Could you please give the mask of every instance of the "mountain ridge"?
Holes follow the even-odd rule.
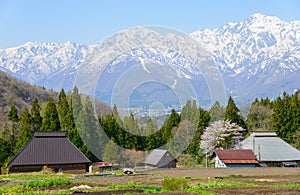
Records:
[[[228,23],[216,29],[205,29],[192,32],[189,36],[199,42],[210,53],[223,77],[228,95],[239,96],[240,100],[246,97],[246,102],[256,96],[256,91],[262,91],[259,97],[273,96],[279,94],[284,90],[288,92],[298,88],[300,79],[296,77],[300,74],[300,21],[285,22],[274,16],[267,16],[260,14],[253,14],[243,22]],[[33,43],[29,42],[18,47],[0,50],[0,69],[11,74],[16,77],[31,83],[44,86],[47,88],[59,89],[63,87],[67,90],[72,89],[76,73],[82,64],[91,53],[97,54],[97,49],[102,43],[94,45],[82,45],[70,42],[62,43]],[[190,65],[178,63],[178,71],[189,72],[197,76],[197,67],[193,69]],[[132,30],[133,34],[123,35],[123,39],[134,35],[138,40],[139,33]],[[165,56],[167,60],[179,60],[173,52],[172,56]],[[115,43],[110,41],[118,41],[111,39],[105,43],[109,49],[109,45]],[[140,55],[145,57],[140,58],[140,63],[146,59],[148,55]],[[171,40],[170,43],[173,47],[176,42]],[[192,75],[184,75],[191,78]],[[118,33],[122,35],[123,31]]]

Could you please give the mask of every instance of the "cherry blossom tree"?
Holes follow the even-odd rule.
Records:
[[[200,149],[206,154],[207,154],[211,155],[215,149],[227,149],[240,148],[240,142],[242,141],[243,137],[243,132],[246,130],[239,126],[235,123],[231,123],[231,122],[227,120],[227,121],[220,120],[215,122],[214,122],[207,127],[204,131],[202,136],[201,137]]]

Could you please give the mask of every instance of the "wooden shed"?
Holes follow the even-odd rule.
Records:
[[[252,150],[247,149],[249,150],[235,149],[237,150],[217,150],[214,152],[215,160],[215,167],[217,168],[228,167],[233,168],[254,167],[258,166],[258,162]]]
[[[176,160],[167,150],[159,149],[154,149],[148,156],[145,161],[145,163],[148,167],[159,168],[176,168]]]
[[[44,165],[54,170],[55,172],[60,171],[74,173],[82,173],[86,172],[91,162],[66,136],[66,132],[35,132],[33,137],[22,149],[9,163],[9,172],[25,172],[40,171]]]

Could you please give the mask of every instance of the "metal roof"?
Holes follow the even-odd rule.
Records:
[[[280,161],[299,161],[300,159],[300,151],[290,145],[289,144],[278,137],[276,135],[274,132],[253,132],[250,136],[241,142],[241,147],[244,149],[252,149],[254,153],[259,161],[275,161],[273,162]]]
[[[91,163],[90,161],[73,143],[69,141],[64,132],[35,132],[34,136],[20,152],[10,161],[9,166],[20,165],[42,165],[63,164]]]
[[[146,164],[154,165],[158,165],[163,156],[169,152],[167,150],[159,149],[154,149],[147,157],[145,161]]]
[[[223,163],[228,164],[258,164],[258,161],[256,160],[223,160],[222,159]]]
[[[215,153],[219,158],[221,160],[225,163],[229,163],[242,164],[247,163],[245,164],[254,163],[258,163],[254,154],[252,150],[250,149],[243,150],[239,149],[235,149],[237,150],[216,150]]]
[[[36,132],[34,133],[34,137],[66,137],[66,132],[62,131],[58,131],[56,132]]]

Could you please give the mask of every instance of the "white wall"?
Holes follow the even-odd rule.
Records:
[[[215,168],[222,168],[227,166],[221,161],[217,155],[216,154],[215,161]]]

